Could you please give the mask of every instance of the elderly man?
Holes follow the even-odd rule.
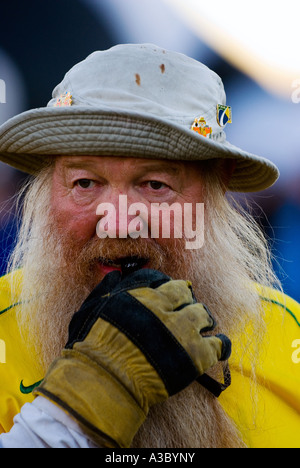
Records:
[[[267,243],[252,218],[240,208],[226,192],[247,192],[263,190],[274,183],[278,176],[277,168],[269,161],[236,148],[226,141],[224,127],[231,122],[231,108],[227,106],[221,79],[204,65],[187,57],[148,44],[116,46],[107,51],[96,52],[70,70],[55,90],[47,107],[31,110],[13,118],[0,128],[0,157],[2,161],[33,175],[26,187],[22,223],[8,273],[0,282],[0,339],[5,345],[5,360],[0,365],[0,445],[4,447],[276,447],[299,446],[300,415],[299,370],[295,360],[300,316],[298,304],[283,294],[271,267]],[[205,120],[208,131],[204,135],[198,133],[194,123]]]

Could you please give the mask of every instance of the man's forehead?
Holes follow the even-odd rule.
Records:
[[[181,172],[185,168],[189,167],[188,162],[178,161],[148,159],[124,157],[108,156],[62,156],[57,158],[57,162],[62,168],[87,169],[100,169],[104,167],[118,167],[121,165],[127,168],[131,168],[146,171],[162,171],[171,173],[175,175]]]

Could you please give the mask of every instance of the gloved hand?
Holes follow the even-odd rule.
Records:
[[[121,273],[116,271],[107,275],[88,297],[70,323],[68,342],[60,357],[51,365],[43,382],[34,392],[35,395],[42,395],[54,402],[74,417],[87,435],[99,445],[109,447],[129,447],[135,434],[146,418],[150,407],[164,400],[183,389],[219,361],[228,359],[231,347],[229,339],[223,335],[212,337],[204,337],[200,334],[215,327],[214,321],[208,310],[201,304],[195,302],[190,282],[182,280],[173,280],[158,271],[143,269],[130,274],[122,280]]]

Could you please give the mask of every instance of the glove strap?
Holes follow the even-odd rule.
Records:
[[[231,375],[228,363],[226,363],[223,367],[224,383],[219,382],[214,379],[207,374],[203,374],[195,380],[205,388],[217,398],[221,395],[221,393],[227,389],[231,384]]]

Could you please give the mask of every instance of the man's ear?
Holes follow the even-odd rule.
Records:
[[[226,191],[230,182],[231,178],[236,166],[236,160],[234,159],[224,159],[220,161],[220,166],[221,164],[220,171],[221,179],[223,183],[224,187],[224,191]]]

